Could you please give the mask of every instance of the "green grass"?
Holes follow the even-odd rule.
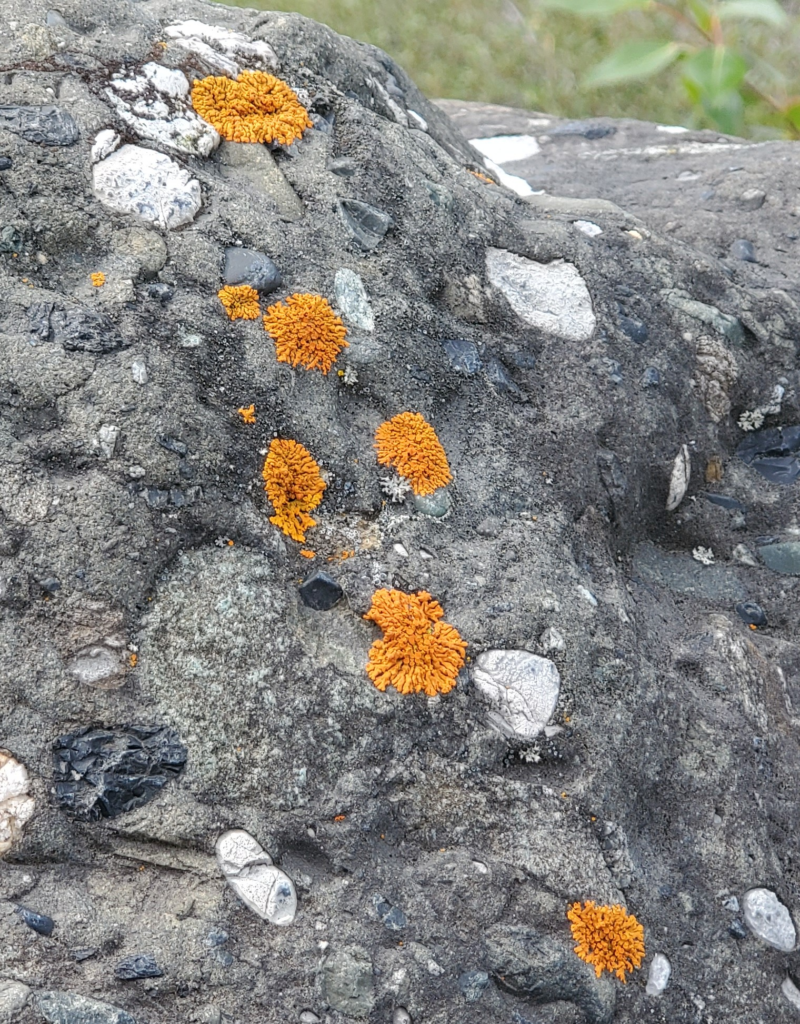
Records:
[[[227,0],[232,6],[294,11],[325,23],[341,33],[380,46],[405,68],[426,95],[484,101],[539,110],[571,118],[605,115],[709,127],[693,110],[674,69],[642,83],[592,90],[581,85],[584,74],[623,41],[671,36],[672,21],[644,12],[631,12],[608,19],[584,20],[557,11],[545,11],[531,0],[427,0]],[[788,34],[743,22],[740,40],[780,68],[797,73],[800,34],[797,15]],[[776,134],[776,121],[762,103],[747,110],[750,135]]]

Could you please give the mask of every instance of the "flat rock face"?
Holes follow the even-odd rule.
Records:
[[[0,813],[2,946],[3,1013],[64,1024],[283,1024],[347,1020],[486,1024],[729,1020],[789,1024],[797,1012],[784,987],[792,956],[758,938],[745,892],[777,892],[790,925],[800,903],[796,850],[800,772],[800,649],[796,630],[800,300],[796,269],[797,143],[753,143],[632,122],[566,122],[533,113],[451,105],[456,121],[425,99],[390,57],[297,16],[178,0],[4,0],[0,51],[0,433]],[[433,699],[375,688],[365,669],[380,630],[364,618],[376,590],[428,591],[468,646],[454,689]],[[217,141],[190,117],[191,80],[248,68],[279,74],[307,105],[314,127],[288,149]],[[226,282],[256,287],[261,310],[298,292],[324,297],[346,325],[347,342],[327,376],[281,363],[260,319],[229,321],[216,294]],[[577,958],[565,911],[576,899],[624,905],[644,926],[648,954],[626,986]],[[302,546],[273,526],[261,469],[274,438],[299,441],[315,460],[326,489]],[[416,495],[376,462],[375,429],[402,411],[421,412],[443,446],[454,481],[430,496]],[[405,653],[413,661],[432,648],[424,631]]]

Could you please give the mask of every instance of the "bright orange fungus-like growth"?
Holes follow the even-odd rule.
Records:
[[[573,903],[567,911],[573,938],[578,944],[574,950],[580,958],[593,966],[597,977],[605,970],[615,974],[621,982],[626,983],[626,972],[639,967],[645,954],[643,926],[620,905],[598,906],[592,901]]]
[[[237,409],[237,412],[244,424],[251,425],[256,424],[255,405],[253,404],[247,407],[241,407]]]
[[[428,495],[451,481],[452,477],[445,452],[434,430],[420,413],[404,412],[383,423],[376,432],[376,446],[379,464],[393,466],[401,476],[408,480],[415,494]]]
[[[309,370],[318,369],[327,374],[341,350],[349,344],[345,341],[346,329],[342,321],[333,311],[325,298],[311,294],[297,293],[288,297],[285,304],[277,303],[269,307],[263,319],[264,329],[274,338],[278,360],[296,366],[300,365]]]
[[[313,126],[307,112],[292,89],[283,81],[263,71],[245,70],[235,79],[211,76],[195,81],[192,87],[192,101],[195,111],[218,131],[223,138],[230,141],[249,143],[264,143],[277,142],[288,146],[303,134],[304,130]]]
[[[305,447],[293,440],[272,440],[264,465],[262,473],[268,497],[275,510],[275,515],[270,518],[270,522],[279,527],[286,535],[299,542],[305,542],[305,531],[317,523],[308,513],[320,504],[326,485],[321,477],[318,465]]]
[[[391,684],[402,694],[423,692],[430,696],[448,692],[455,686],[458,673],[464,663],[467,645],[453,626],[440,621],[444,613],[438,602],[427,592],[407,593],[397,590],[381,589],[374,593],[370,611],[363,617],[376,623],[383,632],[383,638],[375,641],[370,649],[367,673],[377,688],[383,691]]]
[[[241,319],[256,320],[260,314],[259,297],[257,291],[249,285],[225,286],[218,293],[218,297],[225,309],[228,316],[231,320]]]
[[[90,278],[91,282],[94,287],[102,287],[105,283],[106,278],[103,272],[98,271],[90,274]]]

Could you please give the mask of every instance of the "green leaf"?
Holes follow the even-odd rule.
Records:
[[[663,70],[676,60],[684,48],[679,43],[650,41],[625,44],[589,72],[584,81],[586,86],[603,86],[629,80],[647,78]]]
[[[717,5],[716,12],[721,21],[730,20],[751,20],[760,21],[778,27],[788,24],[789,18],[777,0],[725,0]]]
[[[784,112],[789,122],[796,130],[800,130],[800,103],[791,106]]]
[[[738,92],[749,69],[748,63],[739,52],[724,46],[710,46],[694,54],[685,61],[683,67],[683,76],[685,80],[695,86],[704,104],[714,102],[714,98],[730,92]]]
[[[546,9],[566,11],[581,17],[603,17],[627,10],[648,8],[651,4],[651,0],[540,0],[540,6]]]
[[[702,0],[688,0],[688,7],[698,27],[703,33],[710,34],[712,25],[712,15],[710,6]]]

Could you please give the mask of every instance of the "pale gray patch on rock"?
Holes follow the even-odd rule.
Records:
[[[353,271],[347,268],[341,268],[336,272],[334,286],[335,298],[343,317],[357,327],[370,332],[374,330],[374,318],[370,303],[361,277]]]
[[[91,162],[95,163],[103,159],[112,153],[119,145],[120,141],[120,137],[116,132],[111,129],[104,129],[99,132],[96,137],[91,149]]]
[[[526,322],[549,333],[571,341],[585,341],[591,337],[596,327],[596,319],[592,305],[592,300],[585,282],[575,266],[562,260],[556,260],[550,263],[540,263],[501,249],[488,248],[486,259],[487,272],[490,283],[504,294],[515,313]]]
[[[473,678],[477,688],[494,706],[488,717],[491,723],[509,738],[532,739],[541,733],[555,710],[560,690],[560,676],[554,662],[522,650],[492,650],[481,654],[476,661]]]
[[[691,460],[688,446],[684,444],[675,458],[672,470],[666,506],[666,511],[674,511],[679,506],[685,495],[691,476]]]
[[[800,991],[788,975],[784,980],[781,986],[781,991],[787,1000],[800,1012]]]
[[[258,67],[275,69],[278,65],[278,58],[270,45],[262,40],[251,41],[244,34],[196,20],[188,20],[165,27],[164,34],[187,51],[199,57],[210,67],[232,77],[239,74],[243,66],[249,68]]]
[[[796,946],[796,930],[788,909],[777,897],[773,891],[763,888],[754,888],[745,893],[742,902],[745,921],[754,935],[769,945],[783,952],[791,952]]]
[[[324,990],[327,1001],[333,1009],[349,1016],[366,1017],[371,1011],[375,1001],[373,970],[371,961],[366,951],[359,946],[353,946],[337,950],[328,957],[323,968]]]
[[[127,144],[95,165],[93,169],[93,181],[95,194],[102,203],[116,212],[134,214],[146,222],[167,229],[174,229],[193,220],[201,206],[201,194],[199,182],[169,157],[141,147]]]
[[[270,857],[252,836],[242,830],[232,830],[220,836],[216,845],[216,851],[218,864],[229,885],[246,906],[265,920],[279,926],[290,925],[296,916],[297,898],[294,884],[286,873],[275,867]]]
[[[67,671],[79,683],[104,689],[115,689],[122,684],[125,670],[122,660],[121,652],[105,644],[97,644],[80,649],[66,664]]]

